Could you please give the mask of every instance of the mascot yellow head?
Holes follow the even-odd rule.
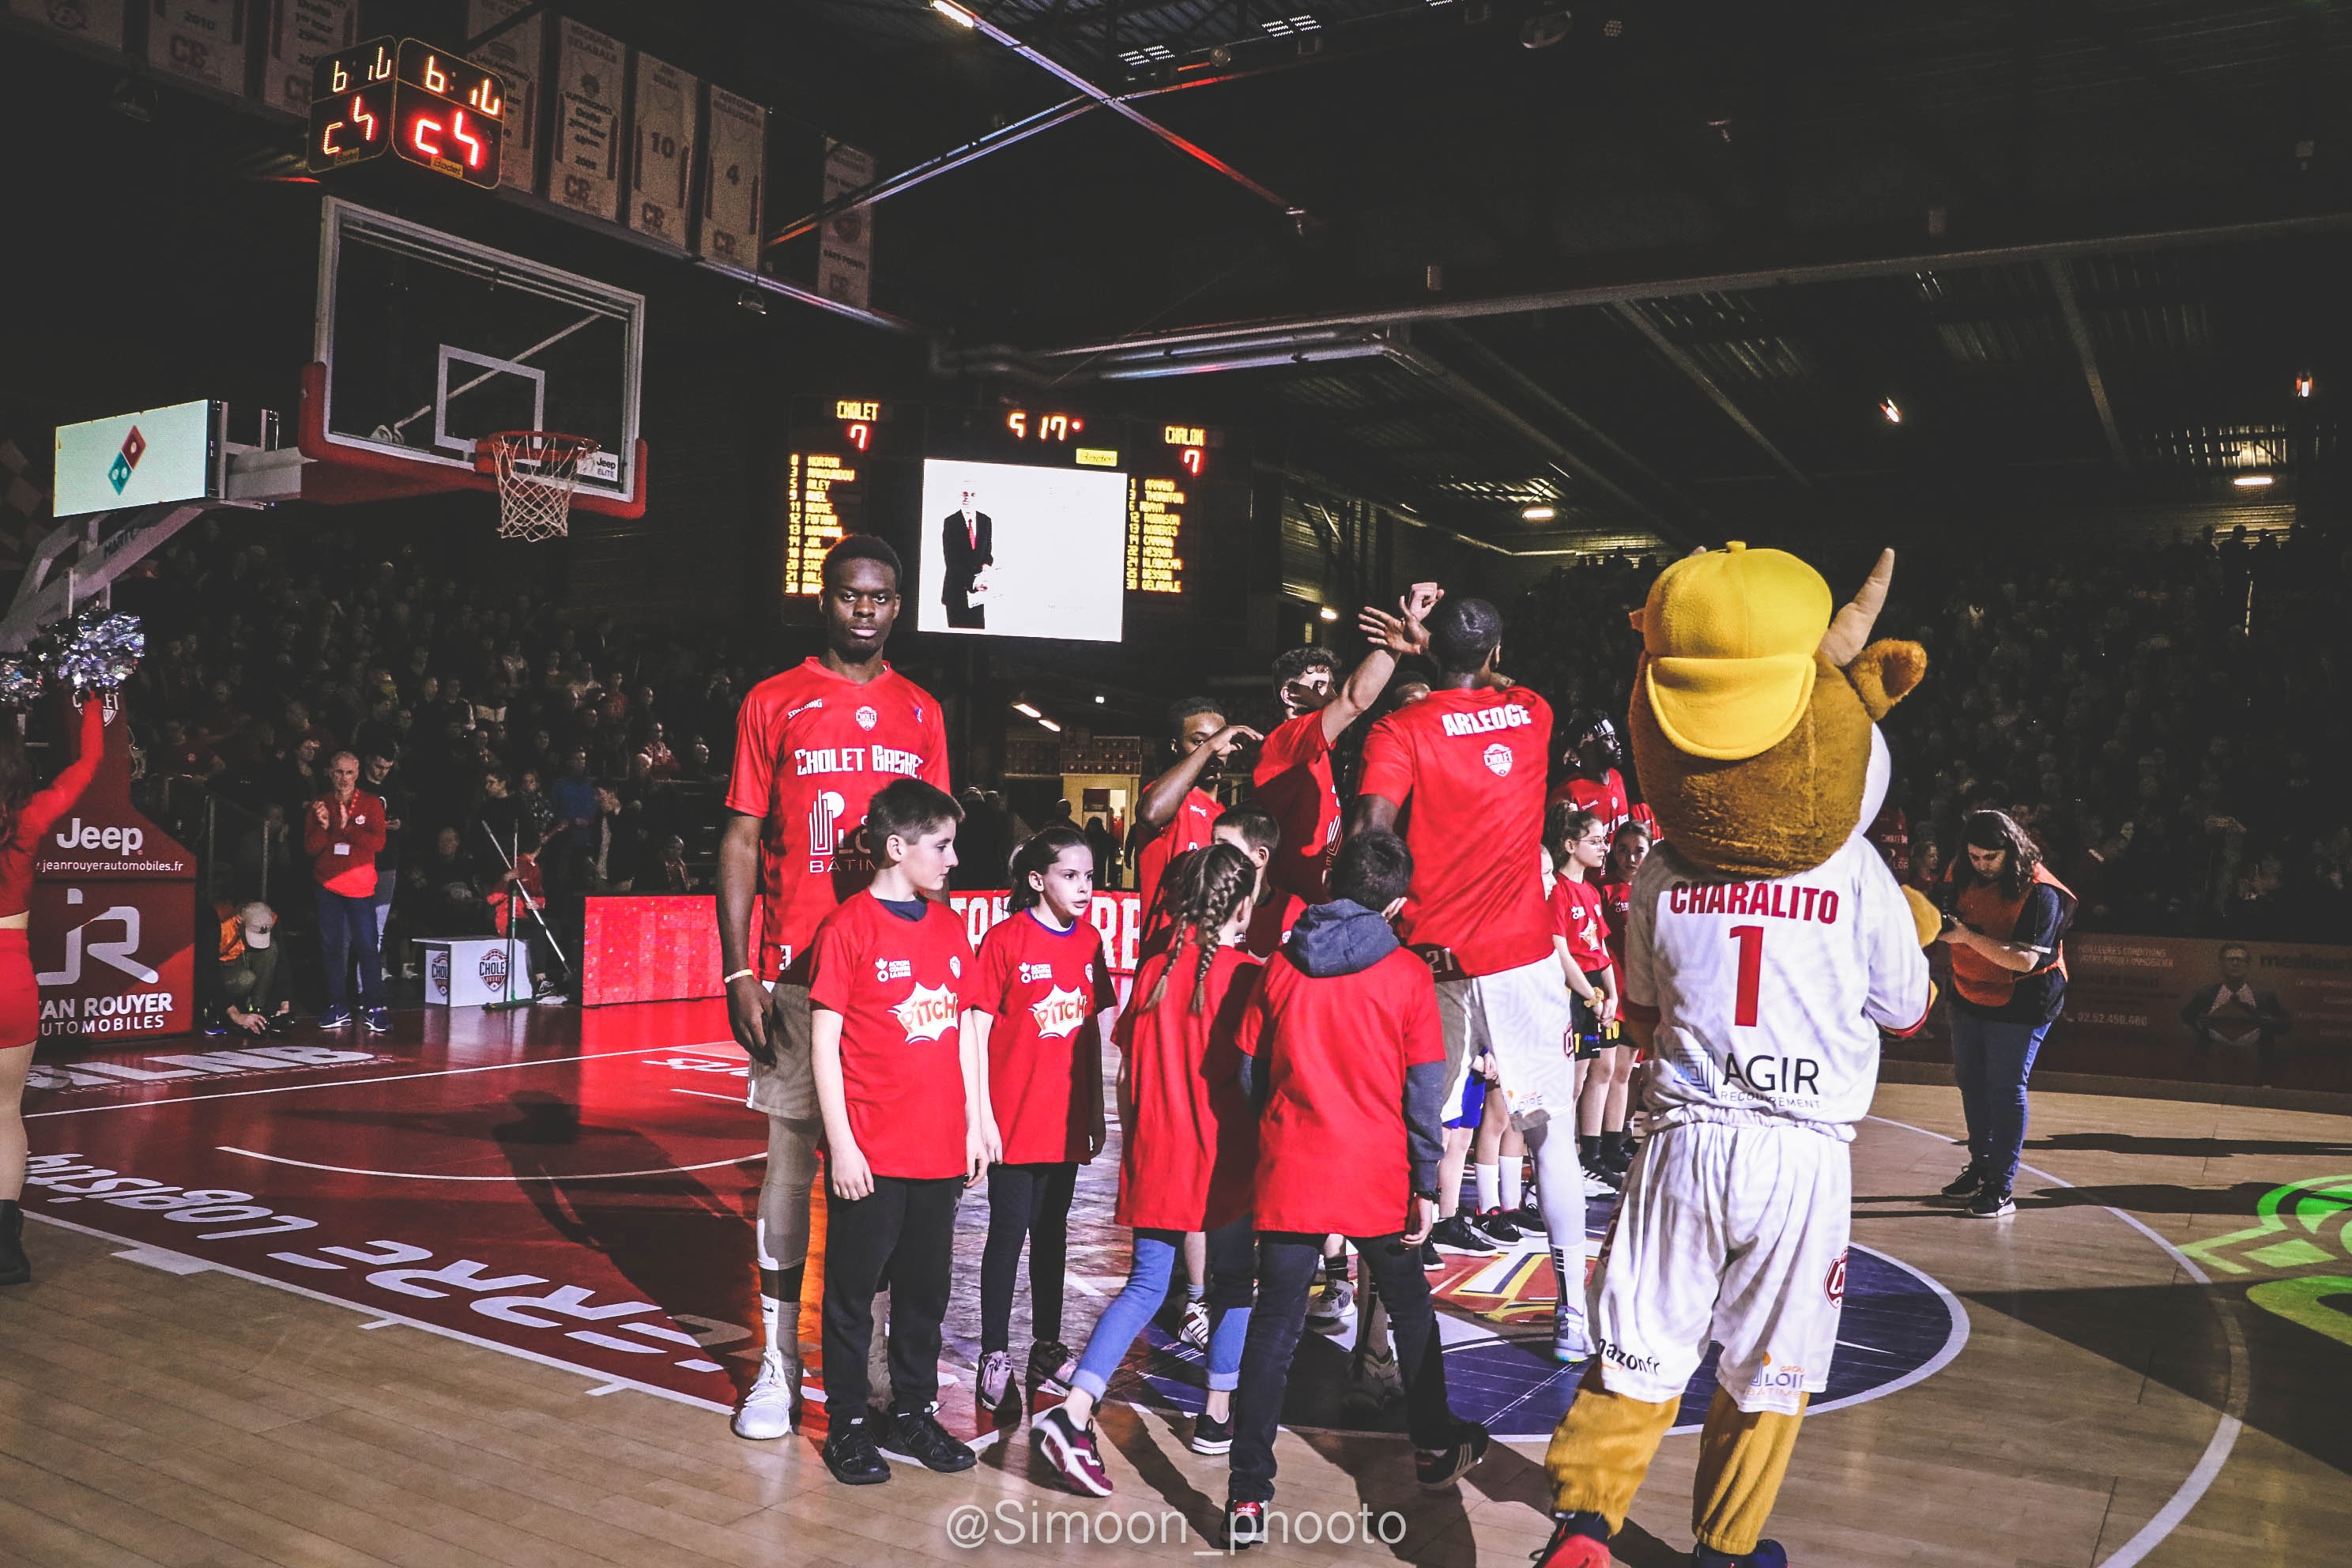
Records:
[[[1891,582],[1895,553],[1885,552],[1855,598],[1832,616],[1832,595],[1820,573],[1793,554],[1732,542],[1724,551],[1694,552],[1666,567],[1633,618],[1644,641],[1629,720],[1629,734],[1643,788],[1668,843],[1686,860],[1743,878],[1781,878],[1819,867],[1877,813],[1888,784],[1889,762],[1876,724],[1924,676],[1927,657],[1918,643],[1868,638]]]

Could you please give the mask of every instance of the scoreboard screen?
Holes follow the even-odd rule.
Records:
[[[309,119],[306,166],[313,173],[324,173],[387,153],[485,189],[499,185],[508,100],[504,84],[495,72],[418,40],[383,37],[320,58],[314,69],[314,99]]]

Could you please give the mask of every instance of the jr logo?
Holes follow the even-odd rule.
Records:
[[[84,953],[151,985],[159,983],[162,975],[132,956],[141,943],[141,912],[135,906],[115,905],[66,932],[65,962],[60,971],[38,973],[36,982],[42,986],[68,986],[79,984]],[[124,931],[120,941],[85,941],[84,933],[99,924],[118,921]],[[67,898],[68,905],[81,905],[84,897],[80,889],[68,889]]]

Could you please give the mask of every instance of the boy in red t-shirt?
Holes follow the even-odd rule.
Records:
[[[1607,865],[1611,829],[1601,815],[1560,800],[1548,808],[1545,844],[1558,874],[1549,896],[1555,946],[1566,983],[1573,998],[1579,1104],[1579,1149],[1588,1197],[1606,1197],[1622,1186],[1622,1178],[1599,1162],[1601,1123],[1607,1096],[1607,1080],[1593,1069],[1604,1053],[1616,1048],[1616,978],[1607,944],[1607,908],[1599,879]]]
[[[1349,1237],[1366,1263],[1394,1331],[1418,1478],[1424,1489],[1444,1490],[1482,1458],[1490,1442],[1484,1427],[1455,1418],[1447,1401],[1442,1346],[1418,1248],[1434,1224],[1447,1050],[1428,967],[1400,944],[1389,922],[1404,905],[1413,858],[1394,834],[1370,830],[1348,838],[1332,866],[1330,902],[1307,910],[1251,995],[1237,1033],[1242,1088],[1260,1108],[1254,1208],[1259,1243],[1258,1294],[1246,1341],[1235,1405],[1227,1525],[1231,1547],[1260,1542],[1276,1472],[1273,1447],[1291,1364],[1327,1234]]]
[[[947,1474],[971,1468],[977,1458],[936,1421],[938,1363],[950,1289],[955,1215],[961,1190],[978,1179],[989,1158],[984,1089],[977,1039],[961,1026],[977,978],[962,921],[943,902],[961,811],[948,794],[918,779],[903,779],[875,793],[866,813],[866,837],[878,866],[869,889],[844,901],[816,930],[812,985],[812,1068],[828,1148],[828,1200],[822,1342],[830,1433],[822,1456],[836,1479],[857,1486],[888,1480],[883,1451]],[[867,1407],[874,1295],[888,1280],[890,1405],[887,1414]]]
[[[982,1409],[1003,1412],[1013,1403],[1014,1371],[1008,1349],[1020,1252],[1028,1245],[1032,1342],[1027,1381],[1038,1393],[1066,1394],[1076,1358],[1061,1341],[1067,1224],[1078,1167],[1099,1154],[1107,1140],[1100,1042],[1118,1000],[1098,931],[1088,919],[1096,871],[1093,852],[1078,829],[1057,824],[1029,837],[1012,858],[1011,911],[983,939],[968,1021],[985,1070],[993,1162],[988,1171],[989,1224],[981,1275],[982,1335],[978,1400]]]

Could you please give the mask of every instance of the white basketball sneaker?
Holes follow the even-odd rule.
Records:
[[[797,1362],[772,1351],[762,1358],[758,1377],[739,1405],[731,1427],[737,1436],[751,1440],[770,1440],[787,1436],[795,1429],[802,1384],[802,1368]]]

